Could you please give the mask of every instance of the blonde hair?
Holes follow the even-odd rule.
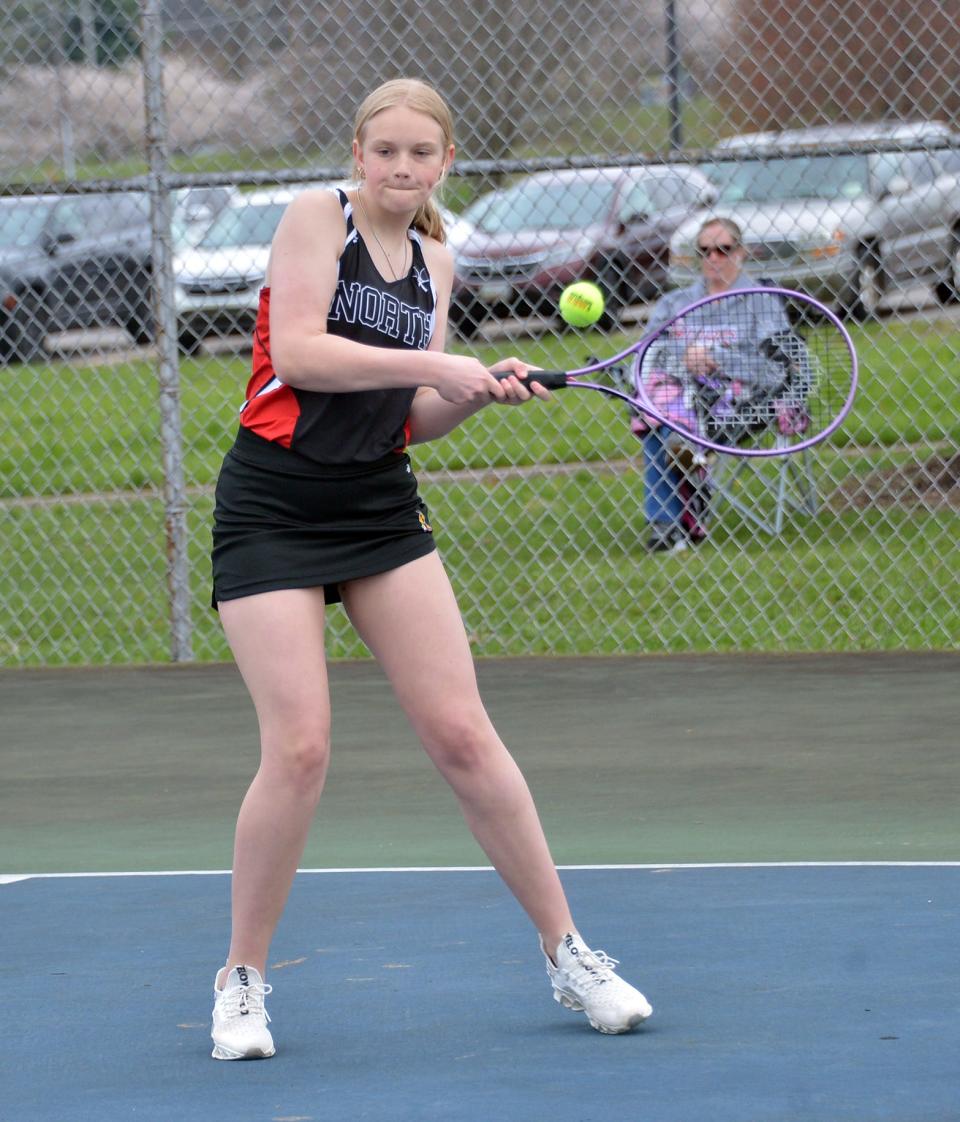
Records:
[[[719,216],[714,216],[705,220],[698,229],[696,236],[697,240],[704,231],[713,226],[719,226],[725,230],[734,240],[738,248],[742,247],[743,239],[742,231],[739,225],[731,219]]]
[[[354,139],[362,146],[364,133],[371,119],[384,110],[398,106],[405,106],[434,120],[441,128],[445,153],[454,142],[454,132],[452,116],[444,100],[431,86],[417,79],[394,79],[384,83],[367,96],[357,110],[354,125]],[[438,206],[429,198],[416,212],[412,224],[418,231],[441,242],[445,241],[444,225]],[[361,176],[359,166],[354,166],[354,178],[359,180]],[[445,170],[440,180],[441,184],[445,176]]]

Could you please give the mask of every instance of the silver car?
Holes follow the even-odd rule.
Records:
[[[804,290],[856,320],[873,316],[886,292],[918,280],[932,283],[944,303],[960,298],[960,173],[957,163],[960,138],[937,122],[876,126],[839,126],[737,136],[722,143],[703,169],[717,186],[718,198],[710,213],[734,219],[744,232],[748,270],[778,285]],[[682,224],[671,241],[670,281],[674,285],[687,285],[700,274],[693,244],[705,212]]]
[[[175,296],[180,348],[187,353],[197,352],[204,337],[210,334],[250,333],[256,320],[260,290],[263,284],[274,233],[287,206],[296,193],[290,189],[266,189],[236,196],[216,217],[194,245],[185,247],[174,259]]]

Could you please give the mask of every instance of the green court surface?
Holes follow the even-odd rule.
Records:
[[[558,864],[818,861],[936,861],[960,859],[960,751],[960,654],[900,654],[671,656],[578,660],[519,659],[481,662],[478,669],[487,706],[533,788]],[[256,720],[239,675],[231,665],[0,671],[2,726],[0,802],[0,873],[228,869],[235,815],[257,759]],[[375,663],[333,664],[334,755],[328,784],[303,863],[308,868],[471,866],[488,864],[462,823],[452,796],[420,750]]]
[[[257,759],[255,718],[236,669],[220,665],[0,672],[0,894],[6,939],[0,973],[11,1032],[3,1050],[1,1122],[91,1122],[136,1117],[152,1122],[278,1122],[369,1119],[375,1122],[607,1122],[609,1118],[678,1122],[950,1122],[958,1117],[956,937],[960,908],[959,656],[932,654],[688,656],[482,662],[478,670],[488,707],[532,783],[574,913],[650,996],[655,1015],[629,1036],[602,1036],[552,1000],[534,932],[463,826],[452,797],[418,747],[376,665],[363,661],[332,666],[335,760],[301,873],[270,950],[274,1059],[239,1066],[210,1060],[210,988],[229,930],[230,859],[234,818]]]

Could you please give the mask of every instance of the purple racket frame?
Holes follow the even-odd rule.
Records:
[[[821,442],[838,429],[852,409],[858,386],[858,362],[855,348],[849,334],[835,313],[809,295],[789,289],[770,286],[757,286],[729,290],[723,293],[706,296],[690,303],[654,332],[613,356],[584,367],[566,372],[530,372],[528,380],[539,381],[549,389],[572,388],[590,389],[624,401],[657,423],[668,427],[696,445],[710,451],[733,456],[757,458],[773,457],[799,453]],[[609,386],[579,379],[630,359],[636,360],[639,371],[641,356],[668,331],[671,326],[701,307],[728,298],[748,296],[754,294],[779,297],[786,302],[812,310],[819,320],[826,321],[837,331],[850,356],[850,370],[849,385],[845,400],[834,418],[818,432],[793,444],[762,448],[744,448],[715,442],[688,429],[679,422],[666,416],[649,400],[642,385],[635,382],[636,395],[632,396]]]

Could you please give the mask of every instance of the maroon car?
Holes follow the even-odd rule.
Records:
[[[669,240],[676,227],[693,213],[711,203],[715,193],[710,181],[697,169],[683,165],[652,165],[635,167],[548,171],[529,175],[506,188],[483,195],[463,215],[469,234],[455,248],[456,262],[450,319],[457,332],[468,338],[485,318],[554,314],[561,290],[574,280],[595,280],[606,293],[606,324],[615,324],[624,306],[656,296],[666,284]]]

